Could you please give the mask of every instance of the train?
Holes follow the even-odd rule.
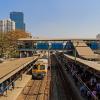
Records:
[[[43,79],[46,74],[47,76],[48,64],[48,58],[39,58],[35,63],[32,68],[32,79]]]

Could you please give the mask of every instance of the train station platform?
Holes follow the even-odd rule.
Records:
[[[22,69],[27,65],[36,59],[37,59],[37,56],[33,56],[35,57],[20,58],[14,60],[1,63],[0,64],[0,83],[1,83],[16,73]]]
[[[99,72],[100,72],[100,63],[94,61],[90,61],[79,58],[76,58],[76,61],[89,67]],[[65,54],[64,55],[64,56],[74,61],[75,59],[75,57]]]
[[[0,100],[16,100],[19,95],[22,91],[23,89],[31,79],[32,78],[31,75],[29,75],[23,74],[22,76],[22,80],[19,79],[15,81],[15,88],[11,90],[7,90],[7,96],[6,94],[5,96],[6,92],[5,94],[4,92],[4,96],[0,96]]]
[[[91,59],[98,59],[97,55],[98,56],[99,55],[95,54],[94,54],[93,50],[89,47],[87,45],[84,41],[73,41],[73,45],[75,48],[78,54],[81,58],[93,60]]]
[[[6,61],[2,63],[0,63],[0,95],[4,95],[5,91],[8,91],[10,86],[11,87],[12,87],[13,89],[15,81],[23,76],[21,75],[27,73],[30,71],[31,71],[33,63],[37,60],[39,56],[32,56],[34,57],[20,58],[9,61]]]

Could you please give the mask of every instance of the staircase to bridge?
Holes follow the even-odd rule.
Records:
[[[72,42],[74,47],[77,52],[78,56],[83,58],[86,59],[97,59],[97,55],[95,54],[94,53],[92,49],[83,41],[74,41]]]

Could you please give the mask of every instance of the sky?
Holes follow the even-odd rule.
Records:
[[[95,38],[98,33],[100,33],[100,0],[0,0],[0,17],[1,21],[3,19],[9,18],[9,13],[13,11],[17,11],[18,12],[20,11],[24,13],[24,21],[26,24],[26,29],[29,33],[30,31],[34,37],[41,37],[60,38]]]

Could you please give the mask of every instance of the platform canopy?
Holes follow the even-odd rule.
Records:
[[[76,62],[77,61],[89,67],[98,71],[100,71],[100,64],[98,62],[92,61],[84,60],[80,58],[76,58]],[[71,56],[65,54],[66,57],[70,59],[75,60],[75,57]]]
[[[37,58],[38,57],[28,57],[26,58],[20,58],[10,61],[6,61],[2,63],[0,63],[0,83],[1,83],[16,73],[25,67],[27,66],[25,65],[27,65]]]

